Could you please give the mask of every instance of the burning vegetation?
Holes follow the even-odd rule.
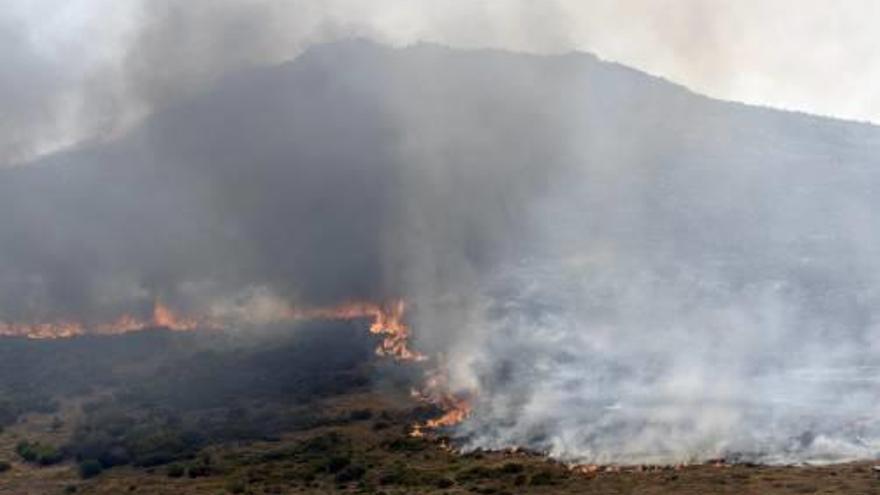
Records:
[[[67,320],[61,320],[53,322],[27,323],[14,323],[0,322],[0,336],[15,337],[25,337],[31,339],[50,339],[69,338],[88,334],[105,335],[115,335],[145,330],[151,328],[164,328],[174,331],[189,331],[201,328],[217,328],[218,324],[207,318],[199,317],[182,317],[161,302],[157,300],[149,317],[145,318],[135,316],[131,314],[125,314],[110,322],[101,323],[90,325],[85,323]]]
[[[375,351],[378,356],[393,359],[400,362],[433,363],[433,367],[426,367],[424,385],[411,391],[412,396],[422,402],[439,408],[443,413],[438,417],[413,426],[412,435],[418,437],[425,436],[425,431],[453,426],[466,419],[470,411],[470,395],[450,392],[447,370],[441,358],[433,359],[411,347],[412,330],[405,320],[406,302],[400,298],[383,303],[353,302],[333,306],[305,308],[287,307],[274,318],[278,321],[316,320],[341,320],[372,319],[368,331],[382,338]],[[85,335],[116,335],[156,328],[174,331],[217,330],[235,323],[206,316],[182,316],[157,299],[149,318],[140,318],[130,314],[123,315],[111,322],[92,325],[80,322],[66,321],[28,324],[24,323],[0,323],[0,336],[24,337],[37,340],[70,338]]]

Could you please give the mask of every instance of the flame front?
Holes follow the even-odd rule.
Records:
[[[370,328],[371,333],[384,336],[382,345],[377,350],[377,354],[381,356],[390,356],[399,360],[410,361],[425,361],[428,357],[410,349],[409,342],[411,335],[411,331],[409,327],[403,320],[405,309],[405,304],[403,300],[397,300],[376,314],[375,319]]]
[[[370,327],[370,332],[383,337],[381,344],[376,348],[376,355],[393,358],[400,361],[425,361],[428,357],[411,349],[409,343],[412,334],[410,328],[404,321],[405,304],[403,300],[398,299],[385,304],[358,302],[347,303],[335,306],[299,309],[291,309],[286,313],[286,317],[292,319],[313,320],[317,319],[338,320],[347,320],[363,318],[369,318],[373,320]]]
[[[367,303],[353,303],[327,308],[317,308],[291,312],[291,317],[307,319],[335,319],[372,318],[373,322],[370,327],[370,333],[383,336],[383,340],[376,350],[377,355],[401,361],[423,362],[428,360],[427,356],[410,348],[411,330],[404,320],[406,306],[404,300],[398,299],[382,305]],[[456,425],[467,418],[471,409],[471,393],[454,393],[450,391],[447,369],[446,365],[438,365],[436,368],[426,371],[426,381],[420,389],[412,391],[412,396],[422,402],[436,406],[444,411],[441,416],[413,426],[412,436],[423,436],[425,431]]]
[[[32,339],[53,339],[68,338],[90,334],[101,335],[114,335],[140,331],[150,328],[164,328],[174,331],[190,331],[202,328],[217,328],[218,324],[206,318],[181,317],[159,301],[155,301],[151,317],[147,319],[137,317],[130,314],[125,314],[110,322],[88,325],[82,323],[63,320],[52,322],[45,322],[29,324],[23,323],[8,323],[0,322],[0,336],[26,337]]]
[[[0,323],[0,336],[16,336],[34,339],[48,339],[67,338],[89,334],[112,335],[144,330],[150,328],[165,328],[175,331],[189,331],[198,329],[217,328],[225,326],[218,320],[206,317],[180,316],[157,299],[150,318],[139,318],[129,314],[122,315],[114,321],[92,325],[65,320],[29,324],[23,323]],[[423,361],[428,357],[409,348],[411,330],[404,321],[405,303],[401,299],[384,304],[354,302],[328,307],[298,308],[290,307],[277,316],[277,321],[326,319],[330,320],[373,319],[369,331],[384,338],[376,351],[378,355],[390,357],[403,361]]]
[[[382,304],[366,302],[353,302],[327,307],[299,308],[288,306],[273,319],[278,322],[297,320],[338,320],[371,319],[370,332],[383,338],[376,350],[377,355],[405,362],[423,362],[428,360],[427,356],[410,348],[412,331],[405,321],[406,304],[401,298]],[[149,318],[139,318],[129,314],[125,314],[110,322],[92,325],[63,320],[55,322],[29,324],[0,322],[0,336],[14,336],[35,339],[52,339],[67,338],[90,334],[113,335],[145,330],[151,328],[164,328],[175,331],[191,331],[199,329],[216,329],[224,326],[219,319],[205,317],[181,316],[157,300]],[[470,394],[457,394],[450,392],[446,367],[439,364],[435,369],[427,370],[425,384],[418,390],[413,391],[412,395],[420,401],[439,407],[444,413],[439,417],[413,427],[413,435],[422,436],[425,430],[452,426],[464,420],[470,412]]]
[[[467,419],[471,411],[471,399],[473,394],[469,392],[453,393],[450,388],[447,367],[442,365],[427,372],[427,377],[423,386],[419,389],[412,390],[411,395],[420,401],[433,405],[444,411],[441,416],[413,426],[411,435],[417,437],[424,436],[426,430],[432,430],[456,425]]]
[[[67,338],[85,334],[84,327],[79,323],[64,321],[60,321],[52,323],[46,323],[28,324],[0,322],[0,336],[16,336],[37,339]]]

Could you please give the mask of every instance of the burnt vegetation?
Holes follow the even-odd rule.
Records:
[[[66,459],[80,461],[84,478],[95,476],[103,469],[121,465],[151,467],[192,458],[204,447],[225,442],[275,439],[283,432],[296,431],[327,423],[370,419],[371,411],[353,410],[347,418],[328,418],[312,406],[319,399],[355,391],[369,386],[373,343],[357,322],[345,323],[319,322],[265,337],[266,342],[242,342],[235,335],[179,334],[159,330],[113,337],[87,337],[47,342],[12,339],[0,339],[0,425],[11,426],[28,413],[58,413],[60,401],[78,398],[83,401],[68,444],[56,446],[22,440],[15,451],[26,462],[47,465]]]

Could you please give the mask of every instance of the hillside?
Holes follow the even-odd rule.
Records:
[[[880,184],[880,129],[874,126],[713,100],[674,84],[586,54],[538,56],[491,50],[457,50],[431,45],[392,48],[362,40],[316,46],[289,63],[236,73],[161,109],[122,137],[83,145],[0,174],[0,325],[44,325],[48,332],[72,321],[87,331],[128,316],[147,322],[157,306],[224,328],[179,333],[158,329],[113,336],[88,335],[50,340],[0,338],[0,459],[12,464],[0,477],[0,493],[75,490],[79,493],[218,491],[264,493],[312,491],[495,493],[604,491],[801,493],[869,490],[877,476],[870,461],[880,457],[879,387],[880,343],[876,211]],[[362,314],[344,321],[307,317],[337,305],[380,304],[405,300],[413,340],[404,342],[450,375],[445,388],[470,399],[468,419],[425,439],[411,438],[412,425],[442,413],[409,394],[428,379],[428,365],[377,358],[379,340]],[[599,472],[570,472],[564,463],[604,466]],[[786,467],[833,462],[829,467]]]
[[[355,351],[349,359],[317,367],[302,358],[346,334],[347,328],[313,324],[295,330],[293,338],[275,335],[272,347],[250,344],[225,336],[172,335],[158,331],[95,339],[34,343],[0,339],[0,352],[15,352],[22,376],[59,383],[59,374],[71,376],[76,388],[57,395],[58,403],[40,412],[26,412],[13,422],[7,421],[0,436],[0,461],[11,461],[11,467],[0,474],[0,494],[106,494],[129,493],[169,494],[264,493],[581,493],[585,490],[601,493],[740,493],[747,491],[776,494],[869,492],[877,483],[877,474],[868,463],[821,467],[769,467],[712,463],[685,467],[598,468],[575,472],[541,455],[524,452],[474,452],[462,455],[449,449],[448,437],[412,438],[410,425],[433,413],[408,395],[408,372]],[[58,447],[65,457],[46,466],[24,461],[14,450],[21,441]],[[95,455],[111,466],[83,480],[76,458]],[[18,398],[8,374],[1,375],[0,386],[7,400]],[[93,368],[85,375],[79,362],[90,349],[102,349],[91,356]],[[128,352],[138,353],[137,364],[125,356]],[[351,346],[369,352],[369,342]],[[210,363],[221,361],[223,372]]]

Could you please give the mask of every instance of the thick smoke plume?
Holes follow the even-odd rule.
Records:
[[[307,304],[326,304],[349,300],[379,300],[404,294],[425,275],[436,290],[450,291],[464,281],[471,283],[514,240],[525,202],[542,188],[548,171],[531,166],[536,158],[551,166],[556,144],[548,136],[557,125],[548,110],[508,105],[508,99],[495,96],[482,71],[466,74],[474,58],[457,59],[443,48],[396,52],[366,43],[351,42],[317,48],[290,64],[234,76],[201,95],[161,112],[121,139],[60,154],[34,164],[4,171],[0,194],[4,219],[2,250],[4,320],[76,316],[88,319],[138,303],[148,310],[156,298],[182,305],[221,300],[275,296]],[[414,84],[435,61],[466,77],[430,85]],[[506,124],[487,131],[480,114]],[[510,97],[530,98],[527,87],[512,87]],[[537,74],[533,67],[522,66],[525,78]],[[504,158],[494,156],[501,145]]]
[[[476,393],[473,414],[456,432],[466,447],[530,447],[577,462],[674,462],[723,456],[778,461],[876,456],[880,450],[876,254],[878,244],[871,216],[879,176],[871,166],[880,154],[880,131],[871,127],[712,101],[661,80],[584,55],[530,56],[491,51],[458,51],[430,45],[399,49],[353,41],[314,47],[291,63],[239,72],[179,100],[169,100],[141,125],[115,140],[87,145],[0,174],[0,321],[39,321],[63,318],[96,321],[130,311],[148,312],[157,298],[179,310],[228,312],[287,300],[304,306],[403,297],[412,303],[412,322],[423,349],[446,354],[454,386]]]

